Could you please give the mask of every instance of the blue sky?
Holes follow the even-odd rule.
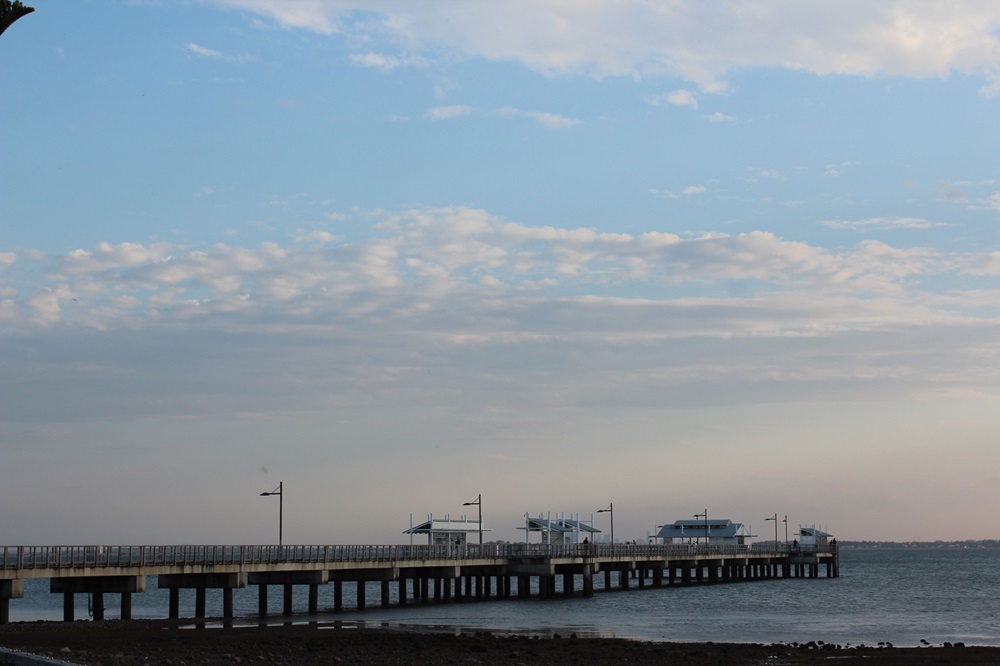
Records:
[[[707,510],[762,529],[773,512],[856,539],[996,538],[1000,456],[994,444],[1000,381],[1000,250],[1000,6],[979,2],[693,2],[352,2],[348,0],[34,1],[35,10],[0,37],[0,477],[4,543],[266,542],[274,538],[274,509],[258,493],[285,482],[286,540],[311,543],[396,542],[413,515],[456,513],[480,492],[494,536],[513,540],[524,512],[590,513],[615,501],[617,536],[641,538],[656,525]]]

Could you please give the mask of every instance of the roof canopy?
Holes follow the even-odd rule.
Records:
[[[536,518],[527,518],[525,527],[519,527],[516,529],[526,529],[530,531],[561,533],[571,533],[576,532],[599,533],[602,531],[590,525],[577,520],[562,518],[554,518],[550,519],[540,516]]]
[[[676,521],[672,524],[663,526],[655,536],[659,538],[699,538],[707,536],[716,537],[734,537],[738,536],[743,526],[739,523],[735,523],[728,519],[720,519],[698,520],[687,519]]]
[[[478,520],[460,519],[453,519],[447,518],[443,520],[433,518],[425,522],[403,531],[404,534],[427,534],[432,532],[451,533],[461,532],[472,533],[478,533],[480,530],[480,524]],[[481,530],[485,532],[492,531],[485,527]]]

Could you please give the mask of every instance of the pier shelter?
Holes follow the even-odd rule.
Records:
[[[537,519],[525,514],[525,526],[516,528],[525,531],[526,536],[525,543],[531,543],[531,533],[540,533],[540,543],[554,545],[561,545],[578,544],[591,541],[592,536],[601,532],[601,530],[594,528],[592,524],[582,521],[578,518],[565,518],[564,514],[556,517],[538,515]]]
[[[431,515],[428,520],[416,526],[412,526],[402,533],[411,535],[426,534],[428,539],[428,545],[456,547],[463,546],[468,543],[472,543],[475,539],[470,539],[470,534],[477,535],[481,532],[487,532],[491,530],[482,527],[481,523],[477,520],[471,520],[464,516],[459,519],[452,519],[448,514],[442,519],[436,519]]]
[[[671,524],[665,524],[654,536],[663,544],[704,543],[711,545],[745,545],[749,539],[743,528],[743,524],[735,522],[729,519],[713,519],[708,520],[690,519],[678,520]]]

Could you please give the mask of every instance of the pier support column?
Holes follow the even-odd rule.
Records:
[[[358,609],[364,609],[366,605],[366,598],[365,581],[356,581],[356,605]]]
[[[406,605],[407,601],[407,583],[406,578],[400,577],[398,581],[398,589],[399,605]]]
[[[592,597],[594,593],[593,580],[593,575],[589,569],[583,574],[583,593],[582,591],[584,597]]]
[[[105,618],[104,597],[103,592],[97,591],[92,593],[92,606],[91,610],[95,621],[103,621]]]
[[[286,583],[283,588],[283,616],[291,616],[293,613],[293,585],[289,583]]]
[[[429,579],[425,577],[420,579],[421,597],[421,603],[425,604],[429,603],[430,598],[429,591]]]
[[[132,595],[128,592],[123,592],[121,595],[121,620],[132,620]]]
[[[442,589],[444,581],[439,577],[435,575],[433,588],[434,600],[436,602],[441,602],[443,593]]]
[[[232,619],[234,616],[234,608],[233,601],[234,597],[232,588],[225,588],[223,591],[223,617],[226,619]]]
[[[319,588],[318,584],[310,584],[308,587],[308,610],[309,614],[314,615],[318,614],[319,600]]]
[[[484,577],[484,598],[489,598],[492,594],[492,589],[493,577],[489,575]]]
[[[570,597],[574,596],[574,575],[569,573],[563,573],[563,596]]]
[[[390,603],[390,591],[391,587],[390,582],[391,581],[385,580],[381,582],[381,606],[385,608],[389,607]]]
[[[339,580],[334,580],[334,609],[338,611],[342,610],[343,606],[343,582]],[[405,595],[403,595],[404,599],[405,602]]]
[[[24,583],[22,579],[7,579],[5,580],[0,580],[0,625],[8,624],[10,621],[9,612],[11,599],[19,599],[23,598]]]
[[[75,595],[71,592],[65,592],[63,595],[63,622],[73,622],[75,618]]]
[[[196,598],[195,618],[202,619],[206,617],[206,587],[198,587],[195,592]]]
[[[629,571],[623,570],[618,572],[619,574],[619,584],[622,589],[629,589]]]
[[[663,570],[659,567],[653,570],[653,585],[658,588],[662,587],[663,581]]]
[[[442,582],[443,590],[443,598],[445,602],[450,601],[452,596],[452,578],[444,578]]]
[[[268,586],[263,584],[258,586],[258,614],[262,617],[266,616],[268,612]]]
[[[683,585],[691,585],[691,567],[686,565],[681,567],[681,579]]]
[[[479,601],[483,598],[484,586],[484,580],[482,575],[475,575],[476,593],[476,597]]]
[[[612,585],[612,573],[610,570],[606,570],[602,573],[604,573],[604,590],[606,591],[611,589]]]

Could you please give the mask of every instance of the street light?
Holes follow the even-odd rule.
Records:
[[[704,517],[705,521],[705,530],[706,546],[709,542],[709,527],[707,509],[704,509],[703,512],[699,513],[693,515],[694,518]]]
[[[270,492],[262,492],[259,496],[273,496],[275,495],[279,497],[279,546],[282,545],[283,517],[283,483],[279,481],[279,486],[274,490]]]
[[[765,518],[765,521],[774,521],[775,537],[775,548],[777,547],[778,541],[778,527],[777,512],[771,517]]]
[[[467,502],[463,503],[463,506],[469,506],[476,505],[478,508],[479,530],[479,545],[482,545],[483,541],[482,518],[482,514],[481,495],[480,493],[475,501]]]
[[[613,503],[614,502],[610,503],[608,508],[596,511],[599,513],[608,512],[610,513],[610,518],[611,528],[610,532],[611,540],[611,544],[614,545],[614,530],[613,507]]]
[[[785,526],[785,544],[787,547],[788,537],[788,525],[787,514],[786,514],[783,521]]]

